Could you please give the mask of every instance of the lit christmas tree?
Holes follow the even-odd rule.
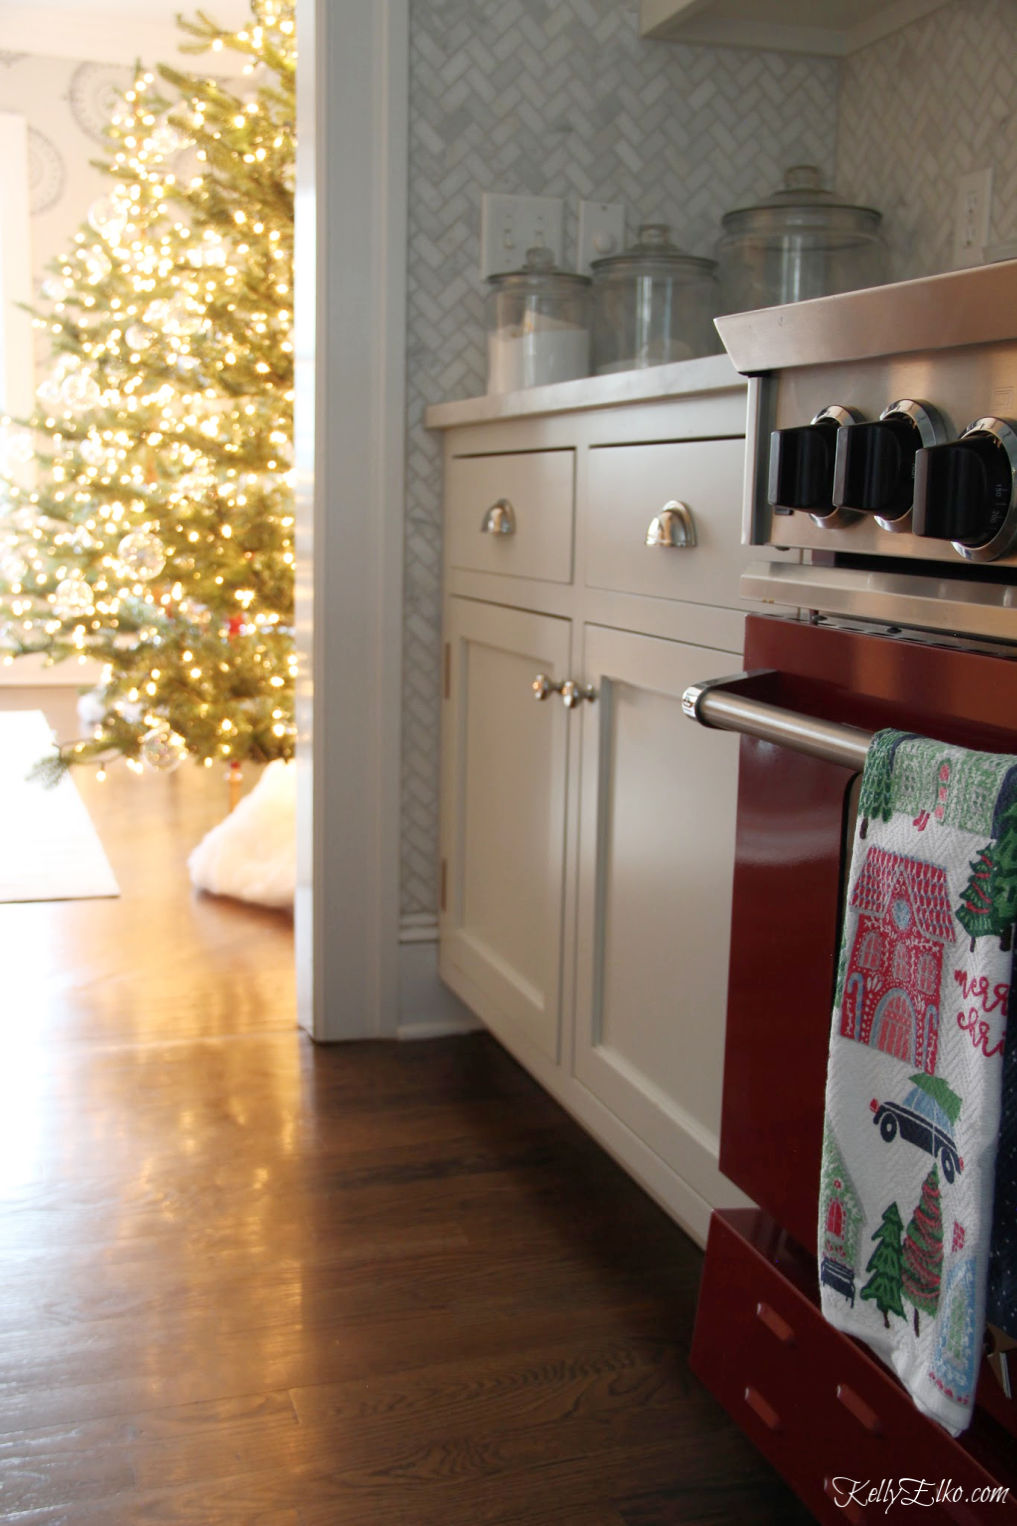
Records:
[[[37,391],[37,412],[20,432],[8,425],[8,462],[16,445],[26,466],[7,470],[5,513],[0,521],[0,643],[7,659],[39,651],[50,661],[97,657],[105,666],[94,734],[63,745],[44,770],[54,776],[71,764],[125,756],[133,766],[171,767],[187,754],[207,762],[268,761],[293,754],[292,254],[295,141],[295,0],[252,0],[252,22],[231,34],[205,18],[181,23],[192,51],[232,49],[247,57],[237,86],[168,68],[139,76],[109,125],[111,192],[93,207],[66,258],[51,267],[37,321],[50,335],[53,363]]]

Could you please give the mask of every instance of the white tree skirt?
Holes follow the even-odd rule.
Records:
[[[278,761],[268,764],[254,789],[246,795],[226,818],[211,829],[191,853],[188,862],[192,882],[198,889],[272,907],[292,907],[295,889],[296,843],[295,837],[296,763]]]

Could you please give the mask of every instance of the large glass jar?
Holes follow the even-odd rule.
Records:
[[[722,217],[723,232],[717,250],[720,275],[720,312],[729,313],[796,301],[880,284],[886,279],[885,246],[880,232],[881,214],[870,208],[847,204],[822,186],[816,167],[805,165],[787,170],[784,187],[759,205],[733,211]]]
[[[717,309],[716,265],[713,261],[687,255],[670,241],[670,228],[665,223],[643,224],[636,243],[621,254],[593,261],[593,367],[598,374],[657,365],[718,351],[719,341],[712,321]]]
[[[588,310],[590,278],[556,270],[552,250],[538,246],[528,250],[523,270],[489,276],[488,365],[488,393],[499,393],[588,375],[590,355]]]

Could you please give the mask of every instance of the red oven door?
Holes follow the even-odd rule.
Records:
[[[720,1156],[721,1169],[809,1251],[815,1253],[825,1080],[843,890],[847,802],[854,775],[850,769],[745,736],[741,743],[733,914]],[[1017,660],[884,635],[870,634],[753,615],[747,621],[745,668],[764,671],[747,686],[752,696],[797,713],[873,731],[890,726],[974,748],[1017,753]]]

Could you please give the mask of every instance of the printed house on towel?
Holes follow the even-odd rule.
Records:
[[[893,1055],[927,1074],[934,1074],[937,1050],[943,945],[954,941],[956,932],[948,896],[945,870],[939,866],[870,846],[850,903],[860,913],[845,975],[840,1034]]]

